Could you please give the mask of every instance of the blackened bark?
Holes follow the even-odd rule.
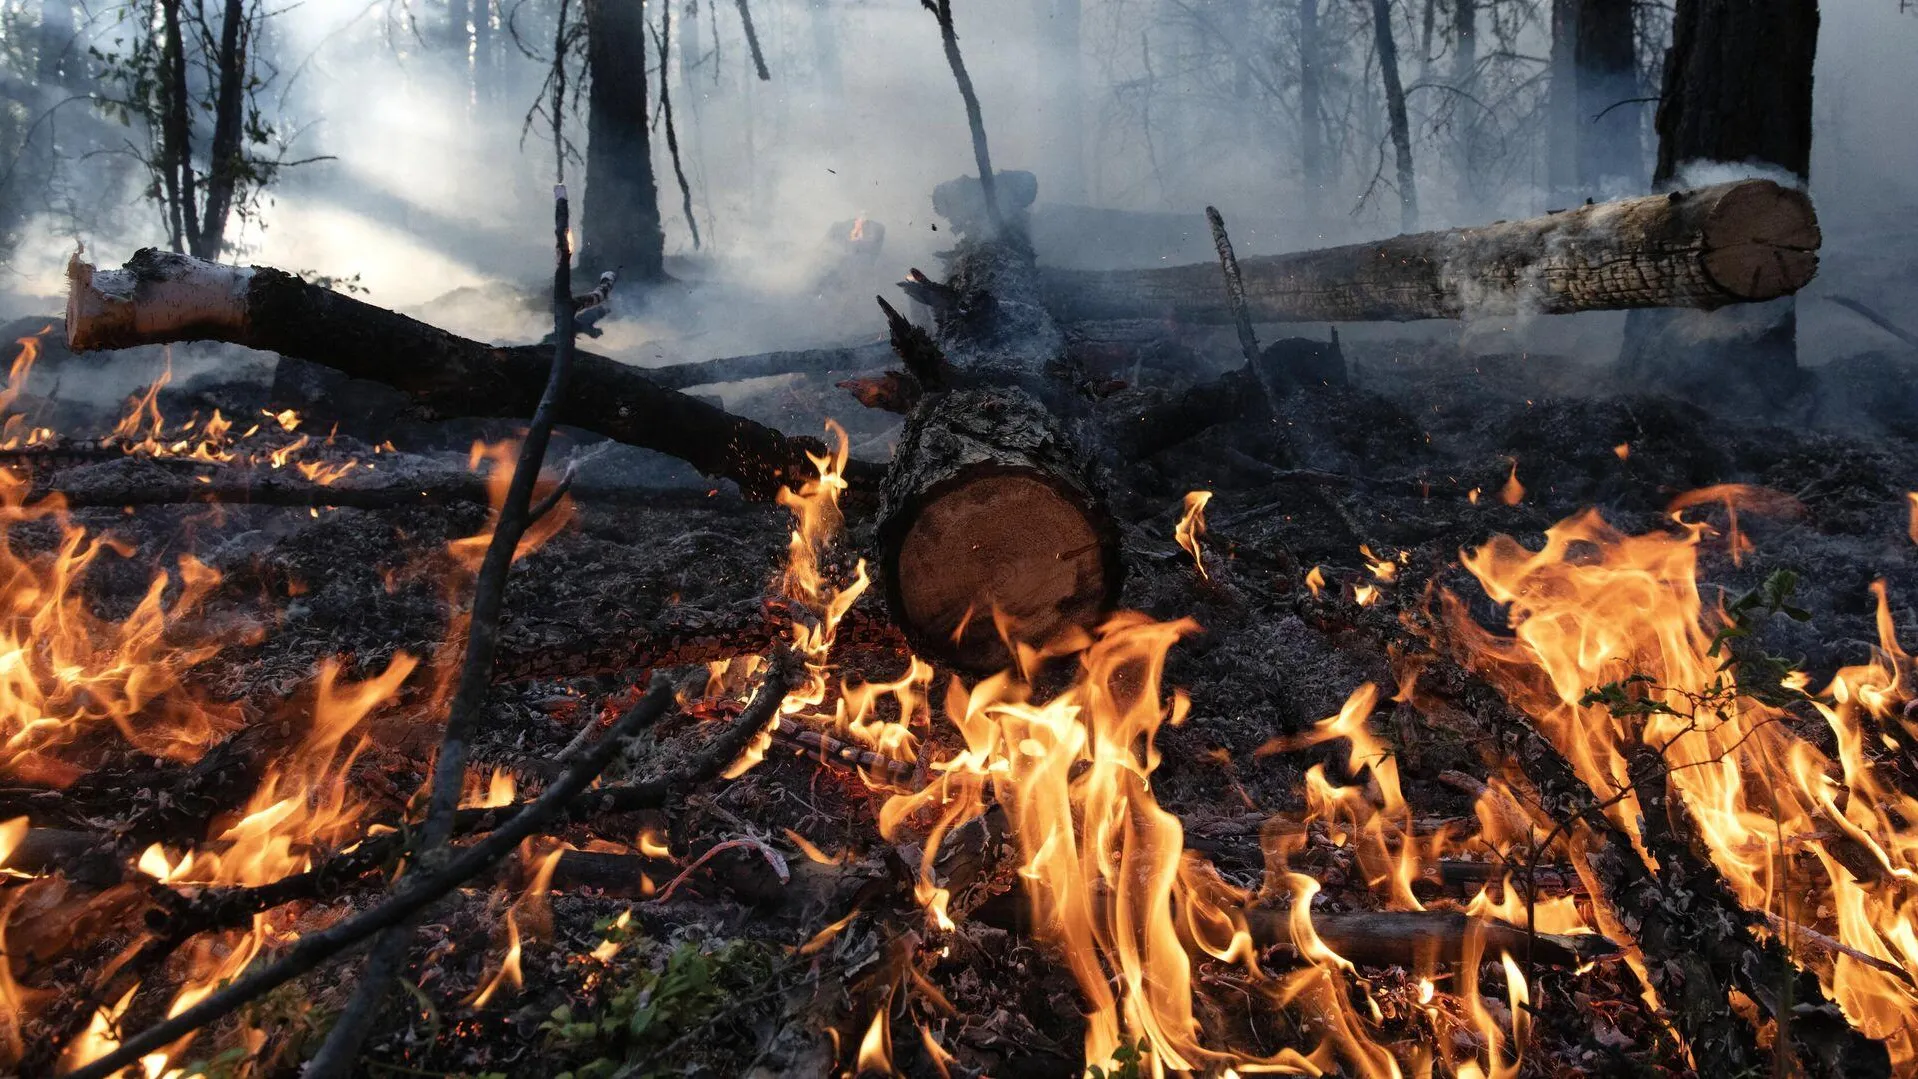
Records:
[[[644,0],[589,0],[585,9],[587,22],[588,120],[587,174],[581,225],[580,271],[589,275],[620,268],[623,278],[642,282],[662,280],[664,239],[651,155],[645,57],[649,54]]]
[[[1397,179],[1400,199],[1402,232],[1409,233],[1417,231],[1418,205],[1404,92],[1398,65],[1398,53],[1391,23],[1391,0],[1371,0],[1376,46],[1384,84],[1391,138],[1395,151]]]
[[[1780,167],[1801,178],[1808,177],[1812,136],[1812,82],[1819,17],[1816,0],[1678,0],[1657,122],[1659,150],[1654,183],[1670,183],[1681,166],[1690,161],[1751,162]]]
[[[1808,177],[1812,135],[1812,80],[1819,18],[1816,0],[1678,0],[1656,122],[1659,141],[1654,183],[1665,187],[1678,182],[1679,169],[1692,162],[1743,163],[1783,169],[1802,179]],[[1639,315],[1628,324],[1624,363],[1629,376],[1695,398],[1710,397],[1754,408],[1768,407],[1801,391],[1806,381],[1797,364],[1794,303],[1783,299],[1762,317]]]

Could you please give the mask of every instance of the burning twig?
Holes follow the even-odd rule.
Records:
[[[620,753],[632,737],[664,716],[672,707],[672,689],[662,682],[617,720],[602,739],[534,801],[521,807],[499,828],[436,867],[404,876],[388,897],[374,908],[302,937],[277,960],[241,976],[177,1014],[123,1041],[115,1050],[69,1073],[69,1079],[107,1079],[146,1055],[229,1014],[287,982],[317,968],[377,934],[403,924],[464,883],[513,853],[519,843],[559,816]]]
[[[1472,956],[1471,939],[1477,936],[1484,957],[1526,954],[1529,949],[1534,960],[1562,968],[1574,968],[1619,954],[1618,945],[1598,934],[1528,934],[1527,929],[1498,920],[1449,911],[1383,911],[1335,912],[1313,911],[1309,923],[1320,939],[1340,956],[1356,964],[1379,967],[1398,966],[1414,970],[1426,963],[1457,964]],[[1247,928],[1259,946],[1296,951],[1290,924],[1290,911],[1246,910]]]

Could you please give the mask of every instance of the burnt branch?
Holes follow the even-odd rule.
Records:
[[[222,1018],[285,983],[322,966],[374,936],[403,923],[513,852],[518,843],[556,818],[605,770],[633,736],[662,717],[673,705],[671,688],[663,684],[656,686],[536,800],[520,807],[497,829],[437,867],[404,877],[384,901],[371,909],[300,938],[278,960],[248,972],[178,1014],[129,1037],[113,1051],[68,1074],[70,1079],[107,1079],[145,1055]]]

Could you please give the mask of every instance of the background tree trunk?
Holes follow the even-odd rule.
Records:
[[[1376,44],[1382,75],[1392,142],[1395,150],[1397,180],[1400,199],[1402,233],[1416,232],[1418,220],[1418,204],[1404,91],[1398,66],[1399,57],[1392,27],[1390,0],[1371,0]]]
[[[1547,185],[1554,205],[1563,205],[1575,198],[1580,187],[1579,146],[1581,140],[1580,91],[1577,63],[1577,32],[1584,0],[1553,0],[1551,11],[1552,44],[1549,65],[1550,86],[1547,103]]]
[[[1082,0],[1045,0],[1034,5],[1035,14],[1040,23],[1038,38],[1042,48],[1041,68],[1053,72],[1048,104],[1051,110],[1056,175],[1043,177],[1050,199],[1083,205],[1087,198],[1084,153],[1083,101],[1086,97],[1082,47]]]
[[[589,277],[620,267],[623,279],[641,282],[663,280],[663,238],[650,146],[646,57],[649,53],[644,0],[592,0],[587,4],[588,138],[586,180],[581,226],[580,271]]]
[[[1300,165],[1307,209],[1316,220],[1327,178],[1322,75],[1321,67],[1323,46],[1319,25],[1319,0],[1299,0],[1299,26],[1298,39],[1300,75],[1299,91]]]
[[[1638,96],[1633,0],[1580,0],[1577,6],[1574,58],[1576,67],[1577,177],[1589,196],[1602,197],[1594,187],[1608,195],[1625,193],[1622,189],[1642,190],[1641,104],[1630,100]]]
[[[1452,83],[1456,92],[1452,110],[1455,140],[1455,166],[1458,203],[1462,214],[1475,217],[1480,200],[1477,178],[1477,159],[1475,141],[1479,110],[1476,97],[1477,39],[1476,0],[1454,0],[1454,56]]]
[[[1781,169],[1802,180],[1808,177],[1812,134],[1812,81],[1819,18],[1816,0],[1678,0],[1656,123],[1659,139],[1654,185],[1676,186],[1681,167],[1692,162],[1744,163]],[[1798,393],[1806,381],[1796,362],[1795,302],[1789,297],[1762,307],[1722,313],[1635,313],[1627,327],[1624,358],[1627,375],[1641,382],[1695,397],[1708,396],[1762,409]]]
[[[82,61],[84,53],[75,43],[75,30],[72,7],[69,0],[43,0],[40,11],[38,54],[36,60],[37,76],[43,87],[61,85],[74,74],[74,69]]]

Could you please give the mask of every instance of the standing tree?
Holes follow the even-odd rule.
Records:
[[[658,204],[658,192],[651,155],[646,58],[649,48],[644,0],[585,0],[588,131],[587,159],[581,230],[580,269],[590,277],[611,269],[620,269],[622,280],[643,283],[664,280],[664,236]]]
[[[118,94],[103,94],[100,103],[109,114],[144,128],[149,143],[140,160],[152,177],[146,194],[162,208],[170,246],[176,251],[215,261],[232,246],[228,234],[234,217],[243,221],[253,216],[259,196],[283,168],[304,162],[287,160],[286,149],[256,99],[273,81],[270,69],[258,63],[253,49],[268,15],[258,0],[223,0],[214,11],[178,0],[152,0],[122,10],[122,20],[142,29],[126,52],[96,53],[104,86],[118,86]],[[257,153],[262,148],[273,148],[272,155]]]
[[[1659,139],[1654,184],[1666,188],[1681,183],[1681,169],[1696,162],[1753,165],[1786,172],[1802,181],[1808,179],[1812,136],[1812,82],[1819,15],[1816,0],[1678,0],[1656,123]],[[1796,359],[1796,308],[1791,297],[1770,303],[1714,312],[1635,312],[1628,326],[1625,356],[1628,373],[1695,395],[1746,390],[1756,405],[1789,395],[1803,383]]]
[[[1548,171],[1550,188],[1559,198],[1597,197],[1643,186],[1633,0],[1555,0],[1552,9],[1553,41],[1548,133]]]
[[[1316,219],[1329,177],[1323,99],[1322,66],[1324,49],[1319,16],[1319,0],[1299,0],[1297,46],[1299,51],[1298,114],[1301,174],[1307,209]]]
[[[1395,151],[1396,171],[1401,211],[1401,230],[1406,233],[1417,231],[1418,203],[1404,90],[1399,70],[1399,58],[1391,21],[1391,0],[1372,0],[1373,27],[1386,100],[1391,142]]]

